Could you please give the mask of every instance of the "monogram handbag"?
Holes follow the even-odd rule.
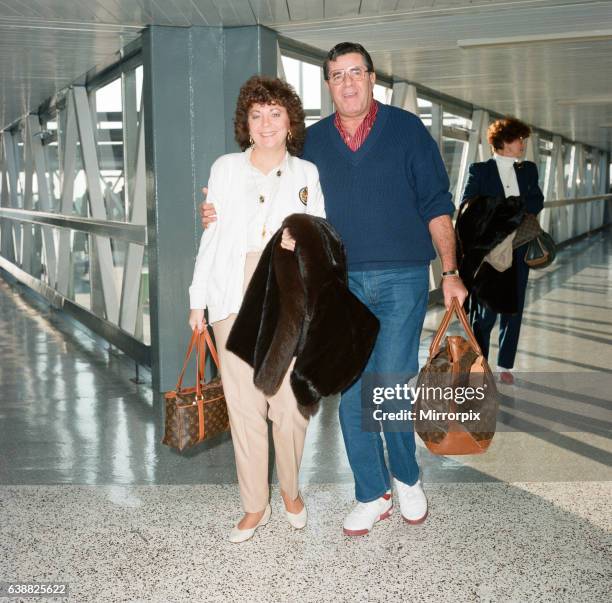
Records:
[[[207,347],[217,368],[219,366],[217,354],[206,326],[201,333],[194,329],[179,378],[175,390],[165,393],[165,430],[162,443],[182,451],[216,435],[229,430],[229,422],[227,408],[220,377],[213,378],[209,383],[205,383],[205,364]],[[196,349],[196,383],[194,387],[182,388],[182,382],[191,354]]]
[[[535,239],[539,235],[543,232],[538,220],[534,214],[528,213],[524,215],[524,216],[516,231],[513,241],[513,248],[516,248]]]
[[[542,232],[529,243],[525,256],[525,261],[528,266],[533,269],[544,268],[550,265],[554,260],[556,256],[556,244],[550,235],[544,231],[540,231]]]
[[[428,361],[418,375],[415,406],[415,429],[429,450],[436,455],[459,455],[484,453],[494,437],[498,407],[498,393],[492,373],[467,320],[466,315],[457,298],[453,298],[452,307],[447,310],[430,346]],[[448,336],[442,340],[455,313],[467,335],[467,340],[461,336]]]
[[[513,249],[528,243],[527,251],[524,258],[527,265],[531,268],[537,269],[546,267],[552,263],[556,256],[556,244],[550,235],[545,231],[541,227],[536,216],[532,214],[526,214],[516,231],[515,237],[513,241]]]

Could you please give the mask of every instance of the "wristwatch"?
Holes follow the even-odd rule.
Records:
[[[458,269],[454,269],[454,270],[445,271],[442,273],[442,277],[451,277],[455,276],[458,277],[459,275],[459,271]]]

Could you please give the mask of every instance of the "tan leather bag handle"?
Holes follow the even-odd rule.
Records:
[[[430,346],[429,355],[430,360],[438,354],[442,339],[446,332],[454,313],[461,323],[473,349],[477,354],[482,355],[481,349],[469,324],[467,317],[463,308],[456,297],[453,297],[450,308],[446,312],[436,333]]]
[[[199,334],[197,351],[198,357],[198,361],[197,388],[206,382],[205,372],[206,354],[207,345],[209,351],[218,370],[219,370],[219,363],[216,350],[211,338],[207,327],[205,327],[203,331]]]
[[[196,343],[198,339],[198,333],[196,329],[194,329],[188,347],[185,357],[182,369],[179,375],[176,387],[177,392],[181,390],[182,383],[184,376],[191,354]]]
[[[206,349],[207,345],[217,369],[219,369],[219,364],[217,352],[209,333],[207,324],[201,334],[194,328],[188,347],[181,372],[178,379],[176,387],[177,392],[181,390],[183,380],[186,369],[194,347],[196,351],[196,391],[199,398],[201,393],[201,384],[205,382],[205,369]]]

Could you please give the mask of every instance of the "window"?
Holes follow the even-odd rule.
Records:
[[[321,97],[322,71],[321,67],[299,60],[290,57],[282,56],[282,63],[286,81],[293,86],[300,97],[302,101],[306,115],[306,126],[316,123],[321,117]]]

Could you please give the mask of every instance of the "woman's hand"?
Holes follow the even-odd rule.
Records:
[[[197,329],[198,332],[202,332],[206,325],[204,318],[204,309],[191,309],[189,315],[189,319],[188,321],[192,331]]]
[[[284,228],[282,234],[281,243],[281,247],[292,252],[296,251],[295,250],[295,246],[296,242],[294,238],[292,237],[288,228]]]
[[[207,199],[208,192],[208,188],[203,186],[202,191],[204,195],[204,201],[199,206],[199,212],[201,220],[202,226],[205,230],[212,223],[217,220],[215,205]]]

